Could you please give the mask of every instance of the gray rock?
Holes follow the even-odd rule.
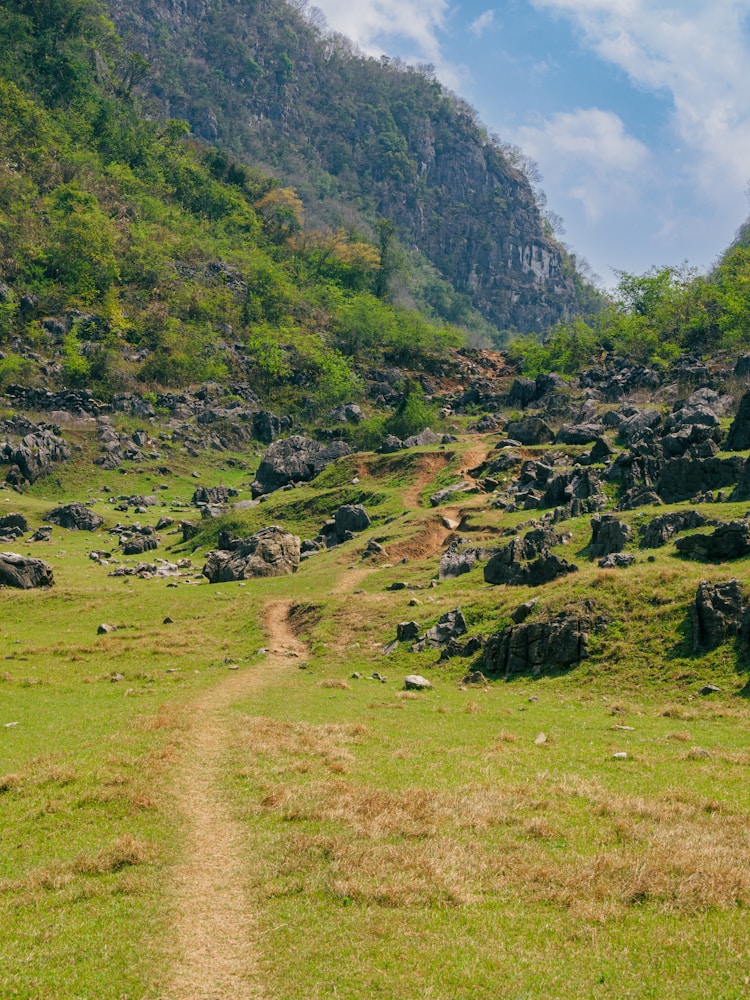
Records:
[[[208,487],[202,486],[195,489],[192,498],[192,503],[197,506],[210,505],[221,505],[226,504],[229,498],[238,496],[238,490],[222,485]]]
[[[519,442],[523,445],[530,446],[552,443],[555,439],[555,434],[546,422],[539,417],[527,417],[522,420],[509,423],[506,429],[508,437]]]
[[[661,547],[669,542],[680,532],[687,530],[692,530],[702,527],[708,523],[707,519],[699,512],[695,510],[687,510],[667,513],[659,516],[650,521],[645,530],[639,546],[645,549]]]
[[[26,533],[29,529],[27,519],[23,514],[11,512],[0,517],[0,533],[4,533],[9,529],[14,529],[18,531],[22,534]]]
[[[484,570],[485,582],[495,585],[538,586],[570,573],[577,571],[578,567],[550,552],[548,546],[560,542],[559,536],[550,529],[533,529],[521,539],[517,538],[494,555],[488,562]]]
[[[687,500],[706,492],[723,489],[737,483],[744,469],[745,462],[739,455],[728,458],[697,458],[685,457],[672,459],[665,464],[660,473],[655,490],[665,503],[674,503]]]
[[[291,418],[287,416],[281,418],[267,410],[261,410],[254,413],[252,419],[253,437],[269,445],[283,434],[290,430],[293,422]]]
[[[38,425],[36,430],[24,436],[17,445],[10,442],[0,446],[0,461],[20,470],[15,478],[32,483],[51,472],[54,465],[68,460],[71,456],[71,449],[59,433],[59,429],[44,425]],[[9,481],[14,478],[9,472]]]
[[[361,532],[371,525],[371,520],[364,507],[360,504],[346,504],[338,508],[334,516],[334,523],[336,532],[339,536],[343,536],[345,532]]]
[[[655,409],[645,409],[628,418],[620,424],[620,432],[624,439],[631,445],[643,439],[647,432],[653,431],[660,426],[662,419],[661,413]]]
[[[228,582],[256,577],[267,577],[291,574],[298,569],[300,562],[300,539],[277,526],[269,526],[243,541],[241,545],[231,551],[221,550],[209,552],[202,573],[212,583]]]
[[[590,617],[565,612],[549,620],[515,625],[489,637],[484,648],[483,661],[485,672],[509,678],[516,673],[530,673],[533,677],[556,669],[572,667],[587,656],[588,644],[592,623]]]
[[[612,553],[618,553],[622,551],[632,535],[630,527],[624,522],[618,520],[614,515],[607,514],[593,516],[591,520],[592,536],[589,547],[589,555],[592,560],[605,557]]]
[[[438,576],[441,580],[455,578],[471,571],[484,552],[481,548],[473,547],[465,547],[466,539],[457,539],[446,548],[440,560]]]
[[[524,622],[538,604],[538,599],[533,599],[520,605],[511,613],[510,617],[515,624],[520,624]]]
[[[741,397],[737,413],[731,425],[724,446],[727,451],[742,451],[750,448],[750,390]]]
[[[750,610],[747,606],[739,580],[733,579],[728,581],[715,583],[708,580],[701,581],[698,586],[696,596],[690,607],[690,617],[694,652],[700,652],[714,649],[723,644],[731,636],[741,636],[747,641],[750,624]]]
[[[52,528],[48,526],[42,526],[28,539],[33,542],[46,542],[50,540],[52,536]]]
[[[44,520],[70,530],[79,530],[94,531],[103,525],[104,519],[84,504],[79,502],[75,502],[55,508],[46,515]]]
[[[353,403],[343,403],[328,413],[327,420],[334,423],[350,423],[359,424],[364,418],[364,413],[358,405]]]
[[[420,627],[418,623],[414,621],[409,621],[405,622],[402,622],[397,625],[397,640],[405,642],[408,641],[412,641],[418,637],[420,629]]]
[[[54,582],[52,567],[42,560],[10,552],[0,552],[0,585],[8,587],[23,589],[32,589],[52,586]]]
[[[109,634],[116,631],[116,626],[106,623],[101,623],[97,629],[97,634]]]
[[[720,523],[710,535],[695,534],[682,537],[676,541],[676,548],[683,557],[700,561],[719,562],[740,558],[750,553],[750,525],[746,519]]]
[[[633,554],[619,552],[609,554],[598,561],[599,568],[607,569],[626,568],[632,565],[636,562],[636,558]]]
[[[456,484],[443,488],[430,497],[430,505],[434,507],[437,506],[457,493],[473,489],[473,484],[466,481],[463,481]]]
[[[330,464],[339,458],[352,453],[349,447],[344,441],[336,441],[325,447],[317,442],[299,435],[273,442],[264,455],[251,488],[254,497],[270,493],[292,482],[307,482],[314,478]]]
[[[404,686],[406,690],[427,690],[432,689],[433,686],[430,681],[420,675],[408,675],[404,681]]]
[[[138,535],[134,537],[126,540],[121,539],[123,555],[141,555],[146,552],[154,550],[158,547],[158,543],[155,538],[144,535]]]
[[[595,423],[583,423],[579,424],[564,424],[558,432],[555,439],[557,443],[572,445],[583,445],[595,442],[599,439],[604,429],[602,424]]]
[[[428,630],[422,640],[413,647],[413,651],[422,651],[426,649],[439,649],[450,640],[464,634],[467,630],[465,619],[460,609],[453,609],[440,617],[437,624]]]

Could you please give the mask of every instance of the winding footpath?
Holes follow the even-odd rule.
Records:
[[[176,932],[180,957],[164,1000],[262,1000],[266,995],[258,976],[257,922],[252,903],[244,890],[243,857],[246,847],[246,829],[233,816],[222,792],[228,742],[227,712],[233,704],[254,694],[306,654],[305,646],[294,637],[287,622],[289,602],[274,602],[266,606],[266,629],[270,653],[255,667],[232,674],[193,704],[175,791],[176,804],[187,828],[182,862],[176,868],[173,881]]]

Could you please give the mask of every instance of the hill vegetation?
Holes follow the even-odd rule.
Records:
[[[297,194],[274,179],[189,139],[184,121],[148,121],[133,90],[143,65],[137,56],[127,55],[98,4],[84,0],[50,0],[42,3],[17,1],[3,4],[0,18],[0,336],[9,347],[0,363],[0,383],[38,378],[92,389],[104,398],[131,385],[176,387],[209,379],[243,381],[263,395],[274,394],[292,408],[306,400],[323,409],[359,393],[356,365],[399,362],[407,355],[426,368],[462,337],[455,329],[433,326],[415,312],[388,302],[390,277],[384,233],[379,248],[355,232],[305,227],[303,205]]]

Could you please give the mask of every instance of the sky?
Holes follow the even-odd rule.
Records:
[[[709,269],[750,214],[750,0],[379,0],[310,0],[324,14],[330,29],[350,36],[366,53],[399,56],[411,63],[432,63],[440,81],[475,107],[483,124],[503,141],[518,146],[537,163],[549,209],[563,219],[562,241],[591,267],[607,288],[616,285],[618,271],[640,274],[655,266],[688,264],[702,271]]]

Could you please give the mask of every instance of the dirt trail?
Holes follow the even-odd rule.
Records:
[[[176,908],[175,932],[182,956],[164,1000],[259,1000],[267,995],[258,979],[256,939],[259,932],[253,907],[243,888],[243,855],[246,848],[246,830],[232,816],[221,790],[228,738],[226,714],[232,704],[272,682],[273,676],[306,654],[305,648],[292,633],[287,622],[289,602],[274,602],[266,606],[266,629],[270,652],[259,665],[234,673],[190,705],[190,723],[185,739],[185,750],[176,786],[176,803],[187,828],[183,862],[176,869],[173,886]]]
[[[419,496],[427,485],[446,464],[445,453],[439,452],[435,453],[427,453],[423,456],[425,460],[420,469],[416,481],[404,492],[404,504],[408,509],[419,508]],[[460,474],[469,481],[473,481],[473,477],[469,475],[468,470],[476,467],[485,460],[491,449],[484,439],[486,435],[481,435],[473,445],[462,453],[462,469]]]

